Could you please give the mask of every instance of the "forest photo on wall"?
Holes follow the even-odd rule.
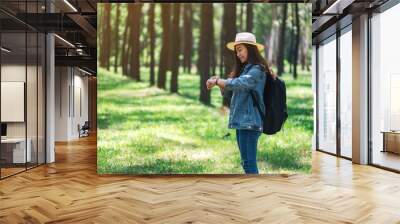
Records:
[[[311,173],[313,120],[313,96],[311,74],[311,4],[305,3],[275,4],[259,3],[98,3],[98,10],[98,94],[97,169],[99,174],[240,174]]]

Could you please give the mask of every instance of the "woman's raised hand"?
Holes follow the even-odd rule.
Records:
[[[215,86],[216,85],[215,81],[217,77],[218,76],[213,76],[209,78],[206,83],[207,89],[209,90]]]

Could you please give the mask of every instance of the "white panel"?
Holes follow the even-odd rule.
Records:
[[[24,82],[1,82],[1,122],[24,122]]]
[[[390,91],[390,129],[393,130],[400,130],[400,119],[399,121],[400,115],[400,102],[399,98],[400,92],[400,74],[391,74]]]
[[[55,161],[55,146],[54,142],[55,130],[55,70],[54,72],[55,66],[55,62],[54,60],[55,56],[54,47],[55,49],[54,34],[47,34],[47,39],[46,43],[47,45],[46,49],[47,49],[46,55],[47,65],[47,73],[46,77],[47,89],[47,96],[46,100],[47,106],[46,110],[47,114],[46,121],[47,119],[46,128],[46,142],[47,146],[46,151],[46,163],[50,163]],[[52,5],[48,1],[48,5],[52,12]]]
[[[316,70],[317,50],[316,46],[313,45],[312,58],[312,81],[313,99],[313,129],[312,146],[312,150],[316,150],[316,141],[317,143],[316,136],[316,124],[317,119],[316,110],[316,99],[317,95],[316,88],[316,75],[317,71]]]
[[[341,155],[351,158],[352,156],[352,31],[350,30],[342,35],[340,38],[340,111],[341,133]]]
[[[336,42],[337,41],[333,40],[319,47],[318,58],[318,113],[319,117],[318,121],[319,133],[318,145],[319,149],[332,153],[336,153]]]
[[[81,115],[81,88],[79,87],[75,87],[74,90],[74,116],[72,128],[72,136],[75,138],[79,136],[78,127],[78,125],[82,125],[80,121]]]

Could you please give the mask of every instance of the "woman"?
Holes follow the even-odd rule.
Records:
[[[244,32],[236,34],[235,42],[231,42],[227,44],[227,48],[235,52],[235,64],[229,79],[224,79],[214,76],[207,80],[207,88],[210,89],[217,85],[220,88],[223,95],[230,91],[233,93],[231,100],[230,107],[229,121],[228,128],[236,129],[236,136],[241,158],[241,164],[246,174],[258,174],[257,161],[256,163],[257,145],[259,137],[262,132],[263,125],[261,117],[259,112],[253,103],[250,91],[254,91],[258,99],[261,108],[265,113],[265,108],[263,98],[263,92],[266,79],[266,70],[271,73],[265,59],[261,55],[259,51],[263,50],[264,46],[256,42],[256,37],[251,33]]]

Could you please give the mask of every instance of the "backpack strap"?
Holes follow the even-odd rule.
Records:
[[[264,116],[265,116],[261,109],[260,105],[254,92],[256,91],[252,90],[251,89],[250,94],[251,96],[253,101],[253,105],[255,104],[261,116],[261,118],[264,122]]]
[[[260,105],[257,99],[257,97],[254,90],[250,90],[250,94],[252,98],[253,102],[253,106],[254,104],[257,108],[257,109],[259,112],[262,120],[264,121],[264,116],[265,116],[261,109]],[[253,64],[249,67],[251,68],[253,65]]]

